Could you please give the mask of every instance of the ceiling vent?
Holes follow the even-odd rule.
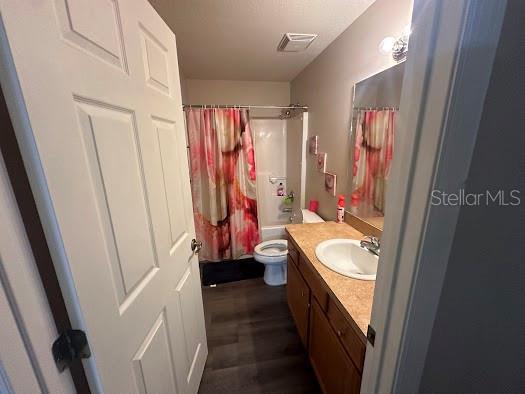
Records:
[[[297,52],[302,51],[307,49],[313,41],[317,38],[318,34],[309,34],[289,33],[285,33],[278,46],[277,50],[281,52]]]

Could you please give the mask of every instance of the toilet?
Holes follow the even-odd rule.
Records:
[[[254,248],[254,259],[258,262],[265,264],[264,280],[267,285],[274,286],[284,285],[287,281],[287,256],[288,252],[287,243],[288,241],[284,239],[275,239],[261,242]],[[315,213],[303,208],[297,215],[293,215],[298,219],[293,222],[312,223],[325,221]]]

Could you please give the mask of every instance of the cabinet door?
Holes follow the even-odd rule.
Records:
[[[287,297],[290,310],[293,317],[303,345],[307,346],[310,294],[310,290],[299,272],[290,258],[287,265],[288,269],[287,280]]]
[[[312,303],[310,318],[309,353],[310,359],[322,389],[325,394],[342,394],[359,393],[360,387],[360,375],[346,354],[341,344],[316,300],[314,299]]]
[[[288,240],[288,261],[289,263],[291,259],[295,265],[298,266],[299,264],[299,253],[297,249],[289,237]]]

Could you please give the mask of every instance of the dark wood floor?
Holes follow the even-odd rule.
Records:
[[[202,394],[241,393],[245,394],[268,393],[319,393],[320,391],[306,354],[302,346],[286,303],[286,290],[285,286],[273,287],[265,285],[262,278],[258,278],[203,288],[203,293],[209,354],[199,391]]]

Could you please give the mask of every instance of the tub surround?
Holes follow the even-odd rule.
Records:
[[[251,118],[250,124],[254,138],[254,146],[256,166],[256,186],[258,219],[263,239],[265,239],[265,228],[289,223],[290,214],[282,212],[282,204],[283,196],[278,196],[278,190],[280,183],[287,194],[286,166],[287,148],[286,144],[287,126],[287,122],[278,118],[272,119],[255,119]],[[276,177],[281,178],[276,181],[270,182],[269,177]]]
[[[286,226],[286,232],[298,251],[303,254],[307,261],[326,285],[339,305],[340,309],[355,323],[362,335],[362,340],[366,342],[366,332],[370,319],[375,285],[375,281],[363,281],[343,276],[329,269],[318,260],[315,253],[316,246],[322,241],[337,238],[344,238],[360,240],[366,235],[358,231],[346,223],[338,224],[334,222],[326,222],[322,223],[300,224],[291,224]]]

